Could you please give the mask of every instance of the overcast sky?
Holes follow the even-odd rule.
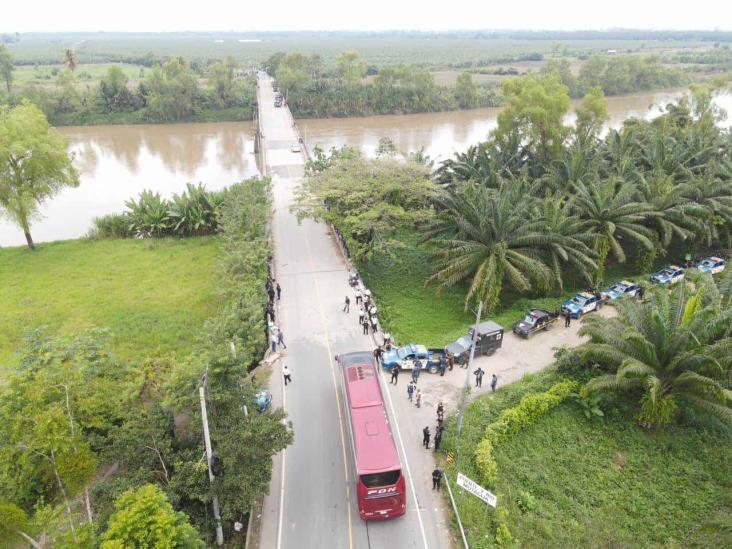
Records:
[[[697,29],[732,28],[732,3],[727,0],[697,0],[680,5],[666,0],[517,0],[513,1],[493,0],[452,0],[440,2],[409,0],[290,0],[268,1],[242,0],[208,0],[200,2],[149,0],[127,0],[111,3],[98,0],[32,0],[12,3],[8,0],[0,11],[0,32],[61,31],[124,31],[297,30],[378,30],[401,29],[436,30],[461,29],[599,29],[618,28]]]

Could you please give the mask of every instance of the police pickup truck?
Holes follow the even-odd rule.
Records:
[[[531,309],[522,320],[513,325],[513,332],[521,337],[528,338],[537,331],[544,330],[549,330],[553,324],[557,321],[557,315],[541,309]]]
[[[439,368],[441,353],[428,349],[425,345],[409,344],[402,347],[385,352],[382,356],[382,368],[389,369],[396,365],[402,370],[413,370],[415,361],[419,359],[422,365],[422,369],[427,369],[431,373],[437,373]]]
[[[562,306],[562,313],[571,315],[572,318],[579,318],[584,314],[598,310],[602,307],[604,302],[599,294],[595,294],[588,292],[582,292],[577,294],[572,298],[564,302]]]

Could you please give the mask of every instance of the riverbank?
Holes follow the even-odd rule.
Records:
[[[159,352],[183,357],[192,351],[195,341],[191,334],[199,333],[205,320],[215,313],[217,304],[214,274],[218,245],[218,237],[203,237],[183,239],[134,240],[73,240],[39,244],[35,252],[23,247],[0,249],[0,326],[0,366],[15,364],[22,339],[31,331],[44,328],[52,335],[67,335],[92,327],[102,327],[110,329],[112,349],[122,360],[136,360]]]

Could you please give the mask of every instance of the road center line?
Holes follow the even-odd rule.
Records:
[[[342,451],[346,486],[346,505],[348,513],[348,523],[349,549],[353,548],[352,519],[350,495],[350,482],[348,470],[348,461],[346,451],[346,445],[340,399],[333,361],[333,354],[330,345],[330,338],[326,320],[325,312],[323,308],[319,283],[317,279],[317,273],[313,268],[313,280],[315,285],[318,307],[324,332],[329,364],[336,400]],[[305,239],[305,247],[308,258],[308,262],[313,266],[313,258],[310,245],[308,239]]]
[[[281,476],[280,497],[279,514],[277,538],[277,549],[281,549],[282,533],[282,528],[284,513],[285,487],[286,473],[286,449],[282,449],[281,466]],[[286,389],[284,383],[284,376],[282,376],[283,389],[282,406],[284,411],[286,412]]]

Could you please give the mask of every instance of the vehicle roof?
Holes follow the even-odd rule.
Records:
[[[351,421],[357,473],[361,475],[381,471],[400,469],[401,465],[384,406],[379,382],[371,353],[351,353],[340,357],[340,364],[344,371],[344,378]],[[354,355],[361,357],[361,361],[356,360]],[[348,361],[343,359],[349,357]]]
[[[493,321],[485,321],[478,325],[478,334],[484,334],[491,333],[505,330],[502,326]]]
[[[425,345],[417,344],[408,344],[403,347],[403,348],[407,350],[408,353],[427,353],[427,349]]]
[[[533,309],[529,311],[529,315],[530,315],[536,318],[539,318],[543,316],[548,315],[548,312],[544,310],[538,309]]]

